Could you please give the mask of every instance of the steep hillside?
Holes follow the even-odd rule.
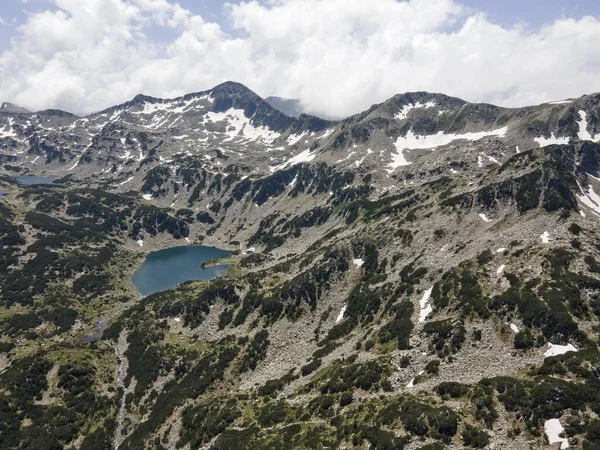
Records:
[[[425,449],[460,448],[600,448],[600,363],[598,317],[600,313],[600,159],[598,95],[521,109],[474,104],[440,94],[416,93],[403,94],[337,123],[303,115],[296,119],[282,114],[240,84],[226,83],[211,90],[170,100],[139,96],[129,102],[84,118],[55,111],[32,113],[11,108],[0,108],[0,141],[4,171],[0,181],[0,249],[2,253],[0,277],[0,446],[4,448],[240,449],[331,448]],[[191,243],[217,246],[234,253],[228,275],[209,282],[191,282],[141,299],[128,281],[148,251]],[[61,177],[54,184],[25,186],[12,178],[25,173]]]

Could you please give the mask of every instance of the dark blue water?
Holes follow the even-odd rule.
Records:
[[[7,195],[7,192],[0,192],[0,198],[2,198]]]
[[[229,256],[228,252],[213,247],[197,246],[186,246],[166,249],[150,253],[137,271],[133,274],[131,281],[138,293],[144,297],[158,292],[172,288],[186,281],[195,280],[211,280],[225,274],[230,266],[218,266],[202,269],[201,264],[213,258],[221,258]]]
[[[16,177],[16,180],[21,183],[26,185],[43,184],[51,184],[53,183],[55,179],[47,177],[35,176],[31,176],[27,175],[29,176],[20,176]]]

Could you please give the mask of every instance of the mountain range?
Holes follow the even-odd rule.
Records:
[[[241,449],[350,448],[402,449],[485,448],[600,448],[600,354],[598,350],[600,278],[600,93],[523,108],[504,108],[426,92],[402,93],[344,120],[327,120],[302,113],[299,102],[278,98],[263,99],[239,83],[227,82],[209,90],[168,100],[140,95],[127,102],[84,117],[57,110],[31,112],[5,102],[0,109],[0,304],[0,447],[5,448]],[[208,263],[230,265],[227,275],[213,280],[190,282],[141,298],[128,281],[149,252],[190,244],[212,246],[231,252],[231,257]],[[31,174],[55,179],[52,184],[26,185],[18,181]]]

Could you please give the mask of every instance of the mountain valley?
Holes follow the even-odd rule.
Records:
[[[600,449],[600,326],[600,94],[521,108],[504,108],[426,92],[399,94],[358,114],[336,122],[300,113],[288,116],[239,83],[227,82],[210,90],[168,100],[139,95],[129,102],[83,117],[56,110],[32,112],[6,102],[0,109],[0,265],[0,448],[73,449],[313,449],[573,448]],[[217,247],[230,253],[228,274],[209,281],[193,281],[141,298],[129,281],[149,252],[186,245]],[[54,183],[25,185],[15,178],[30,175],[51,177]],[[84,339],[102,321],[102,338]]]

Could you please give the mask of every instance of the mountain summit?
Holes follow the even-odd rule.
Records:
[[[26,109],[13,104],[12,103],[4,102],[0,107],[0,113],[24,114],[30,114],[30,111],[26,110]]]

